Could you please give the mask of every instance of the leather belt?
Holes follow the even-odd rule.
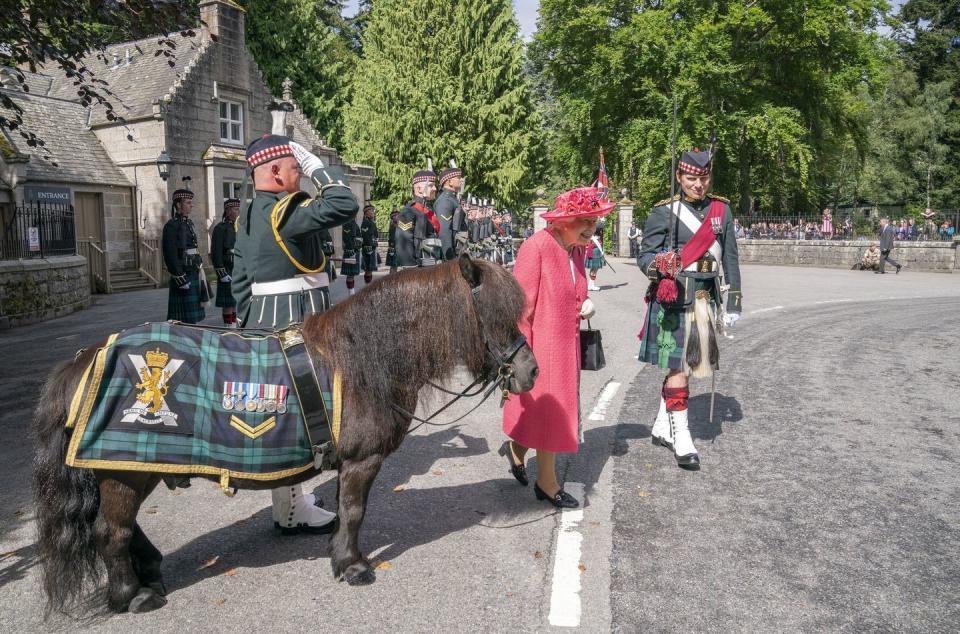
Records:
[[[266,296],[300,292],[329,286],[329,279],[327,273],[313,273],[294,277],[289,279],[266,282],[254,282],[251,286],[252,295],[257,296]]]
[[[313,364],[305,345],[302,335],[298,329],[283,331],[280,339],[298,398],[304,419],[310,445],[314,454],[315,466],[318,470],[333,468],[336,462],[336,449],[334,445],[322,393]]]

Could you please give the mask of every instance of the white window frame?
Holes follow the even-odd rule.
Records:
[[[248,180],[246,187],[247,198],[238,195],[242,184],[239,180],[228,179],[224,178],[221,183],[221,209],[223,203],[230,198],[237,198],[248,203],[252,200],[253,192],[253,184]]]
[[[218,107],[219,133],[221,142],[242,145],[244,144],[244,108],[242,102],[224,99],[220,99]],[[238,118],[232,118],[231,108],[236,107]],[[238,133],[236,137],[232,134],[234,132],[235,126]],[[226,125],[226,135],[222,134]],[[224,108],[226,113],[224,117]]]

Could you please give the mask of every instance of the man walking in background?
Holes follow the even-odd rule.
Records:
[[[885,265],[887,261],[895,267],[898,274],[903,266],[889,256],[893,248],[895,231],[890,222],[890,218],[885,216],[881,218],[880,255],[879,268],[874,274],[885,274]]]

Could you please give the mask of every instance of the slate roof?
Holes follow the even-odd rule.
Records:
[[[21,107],[24,127],[33,132],[44,141],[53,160],[47,159],[43,149],[29,147],[17,131],[2,133],[16,152],[31,156],[27,166],[27,179],[44,181],[119,185],[128,187],[132,185],[121,170],[111,160],[94,132],[87,128],[87,109],[75,102],[19,92],[4,90],[3,92]]]
[[[158,37],[117,44],[106,48],[105,62],[90,54],[82,60],[97,78],[105,80],[115,96],[109,98],[117,114],[127,119],[149,116],[153,113],[153,102],[172,92],[176,81],[201,50],[201,34],[198,28],[193,37],[185,37],[177,33],[167,36],[176,44],[174,66],[170,66],[168,62],[171,58],[156,53],[160,47],[157,43]],[[79,99],[73,79],[67,77],[57,68],[48,66],[41,71],[52,80],[47,95],[74,101]],[[94,107],[91,121],[92,125],[107,123],[104,107]],[[128,51],[131,56],[128,64],[126,55]]]

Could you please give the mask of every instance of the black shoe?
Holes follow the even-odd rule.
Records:
[[[498,452],[502,456],[506,456],[510,467],[510,471],[517,481],[523,486],[528,486],[528,478],[526,472],[525,467],[522,463],[518,464],[513,461],[513,454],[511,450],[510,443],[512,441],[507,440]]]
[[[902,265],[897,265],[896,268],[896,274],[900,274],[899,273],[902,267]]]
[[[551,502],[556,508],[577,508],[580,504],[574,497],[564,491],[562,488],[552,497],[547,494],[535,483],[534,489],[537,500],[546,500]]]
[[[683,456],[676,456],[677,463],[680,468],[691,471],[700,471],[700,463],[698,453],[694,453]]]

